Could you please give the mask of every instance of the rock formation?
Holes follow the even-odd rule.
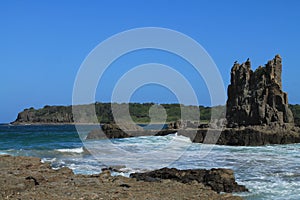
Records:
[[[109,123],[101,125],[102,131],[99,129],[95,129],[89,132],[86,139],[105,139],[110,138],[108,139],[119,138],[126,138],[136,136],[143,136],[144,130],[143,128],[137,125],[129,123],[124,123],[120,124],[120,126],[114,123]]]
[[[202,143],[214,143],[222,145],[257,146],[257,145],[278,144],[300,143],[300,129],[294,126],[294,119],[293,114],[288,106],[288,100],[287,93],[282,91],[282,83],[281,79],[282,69],[282,58],[277,54],[274,59],[269,61],[264,67],[261,66],[253,72],[251,69],[251,64],[249,58],[245,63],[239,64],[236,61],[231,71],[231,82],[228,88],[228,98],[226,106],[226,112],[227,128],[220,130],[215,129],[210,125],[208,129],[201,128],[195,133],[186,130],[178,131],[178,135],[183,135],[189,137],[193,142]],[[217,142],[209,139],[215,136],[218,137]],[[206,138],[207,134],[211,137]]]
[[[189,183],[193,181],[204,184],[204,185],[209,187],[213,190],[219,193],[222,192],[243,192],[248,191],[245,186],[237,184],[235,180],[234,174],[232,170],[228,169],[213,169],[209,170],[203,169],[196,169],[180,170],[173,168],[164,168],[152,171],[143,173],[136,173],[130,174],[130,177],[135,178],[138,180],[153,182],[159,181],[163,179],[168,179],[173,180],[184,183]]]
[[[174,129],[150,130],[145,130],[141,127],[133,124],[128,123],[124,123],[119,126],[119,125],[113,123],[109,123],[107,124],[103,124],[100,131],[100,129],[95,129],[89,132],[86,138],[87,140],[104,139],[125,138],[143,136],[153,136],[151,135],[158,136],[163,136],[176,133],[178,131]]]
[[[244,63],[241,64],[235,63],[231,71],[231,82],[228,88],[228,98],[226,106],[227,111],[226,115],[228,127],[233,127],[255,125],[270,125],[283,126],[289,124],[293,124],[293,115],[288,106],[288,100],[287,93],[282,91],[282,83],[281,79],[282,67],[282,58],[277,54],[274,59],[269,61],[264,67],[261,66],[253,72],[251,68],[251,63],[249,59]]]
[[[300,138],[299,129],[296,127],[290,128],[288,129],[284,127],[260,126],[250,126],[246,127],[230,128],[226,128],[222,131],[215,129],[198,129],[196,133],[193,131],[186,130],[178,131],[178,135],[181,135],[190,138],[192,142],[197,143],[215,144],[215,141],[208,138],[205,137],[209,135],[212,139],[214,135],[218,137],[216,144],[220,145],[241,146],[257,146],[275,144],[283,144],[300,143]],[[207,131],[210,130],[210,132]]]

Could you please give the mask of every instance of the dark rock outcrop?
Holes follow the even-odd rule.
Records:
[[[293,115],[288,106],[288,100],[287,93],[282,91],[282,83],[281,79],[282,67],[282,58],[277,54],[274,59],[269,61],[264,67],[261,66],[253,72],[251,66],[249,59],[244,63],[241,64],[235,63],[231,71],[231,82],[228,88],[228,98],[226,106],[227,111],[226,115],[228,127],[233,127],[255,125],[269,125],[273,123],[283,126],[285,124],[291,124],[293,127]]]
[[[132,136],[120,129],[116,129],[112,128],[112,129],[104,131],[99,129],[95,129],[89,132],[86,138],[87,140],[96,139],[105,139],[110,138],[108,139],[119,138],[125,138],[132,137]]]
[[[272,144],[283,144],[300,143],[300,139],[299,128],[295,127],[290,129],[287,129],[283,127],[261,126],[250,126],[246,127],[232,128],[227,128],[223,130],[202,129],[194,130],[179,130],[177,135],[182,135],[190,138],[192,142],[198,143],[215,144],[221,145],[242,146],[258,146]],[[218,138],[215,140],[216,136]]]
[[[154,134],[154,136],[165,136],[170,134],[174,134],[178,132],[178,130],[174,129],[163,129]]]
[[[173,129],[167,130],[169,129],[155,130],[145,130],[141,127],[136,125],[128,124],[122,124],[121,128],[119,125],[110,123],[112,124],[106,124],[102,125],[102,130],[99,129],[95,129],[89,132],[86,138],[87,139],[89,140],[94,139],[108,139],[121,138],[125,138],[143,136],[152,136],[150,135],[159,136],[163,136],[176,133],[178,131]]]
[[[108,138],[125,138],[134,136],[132,134],[136,132],[140,132],[144,131],[142,127],[136,125],[134,124],[124,123],[120,125],[114,124],[106,124],[102,125],[102,129],[105,134]]]
[[[229,192],[227,193],[236,192],[243,192],[248,191],[245,186],[237,184],[235,180],[234,174],[232,170],[228,169],[213,169],[209,170],[203,169],[196,169],[180,170],[173,168],[163,168],[158,170],[142,173],[136,173],[130,174],[130,177],[135,178],[138,180],[153,182],[159,181],[163,179],[168,179],[173,180],[184,183],[189,183],[195,181],[203,184],[210,187],[215,191],[219,193],[222,192]]]
[[[136,136],[140,136],[145,134],[143,128],[139,126],[134,124],[124,123],[119,126],[119,125],[112,123],[107,123],[109,124],[104,124],[101,126],[102,130],[98,129],[93,130],[88,134],[86,139],[105,139],[110,138],[108,139],[119,138],[126,138]]]
[[[245,146],[257,146],[273,144],[283,144],[300,143],[300,137],[299,132],[294,129],[286,129],[282,127],[277,127],[273,130],[271,127],[267,127],[253,126],[255,127],[238,128],[226,129],[222,131],[217,143],[218,144],[222,145]]]

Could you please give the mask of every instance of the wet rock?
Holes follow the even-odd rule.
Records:
[[[114,124],[116,123],[108,123],[102,125],[101,129],[96,129],[91,131],[88,135],[86,139],[105,139],[110,138],[108,139],[119,138],[127,138],[129,137],[142,135],[144,134],[140,134],[145,130],[143,128],[137,125],[128,123]]]
[[[243,192],[248,191],[245,186],[237,184],[237,183],[235,180],[234,174],[232,170],[228,169],[212,169],[207,171],[206,170],[205,176],[202,178],[204,179],[203,181],[205,185],[209,186],[215,191],[219,193],[220,192],[225,192],[229,193],[234,192]]]
[[[87,140],[96,139],[106,139],[121,138],[125,138],[143,136],[163,136],[176,133],[177,131],[176,129],[172,129],[152,130],[144,130],[143,128],[136,125],[132,127],[126,125],[127,129],[121,129],[119,125],[115,124],[104,124],[101,130],[99,129],[95,129],[89,132],[86,138]]]
[[[174,134],[178,132],[177,130],[173,129],[163,129],[165,130],[161,130],[156,133],[155,136],[165,136],[170,134]]]
[[[86,138],[87,140],[96,139],[105,139],[110,138],[108,139],[117,138],[127,138],[132,136],[128,134],[118,127],[111,125],[105,125],[105,128],[101,130],[102,129],[95,129],[89,132]]]
[[[299,128],[295,127],[291,128],[283,127],[279,126],[252,126],[232,128],[227,128],[223,130],[213,129],[199,129],[195,131],[190,130],[178,131],[178,135],[182,135],[190,138],[192,142],[198,143],[215,144],[221,145],[240,146],[258,146],[272,144],[283,144],[300,143],[300,132]]]
[[[116,165],[114,166],[109,166],[101,169],[102,171],[106,171],[107,170],[113,172],[119,172],[119,173],[124,171],[121,169],[125,169],[127,167],[124,165]]]
[[[209,170],[203,169],[198,169],[180,170],[173,168],[161,168],[163,169],[155,170],[150,172],[140,173],[134,173],[129,176],[138,180],[154,182],[152,181],[159,181],[163,179],[168,179],[177,181],[183,183],[189,183],[194,181],[198,182],[210,187],[215,191],[219,193],[220,192],[241,192],[248,191],[245,186],[239,185],[235,180],[233,171],[229,169],[213,169]]]

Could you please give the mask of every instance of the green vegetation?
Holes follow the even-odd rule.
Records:
[[[112,105],[115,112],[121,113],[120,116],[123,117],[122,113],[129,109],[129,113],[133,121],[137,123],[150,123],[150,114],[155,122],[164,121],[165,117],[167,122],[173,122],[180,119],[183,111],[185,113],[185,117],[189,120],[198,119],[202,122],[209,122],[211,115],[211,107],[198,106],[189,106],[178,104],[174,104],[136,103],[122,104],[112,103],[100,103],[98,102],[94,104],[74,106],[74,109],[80,109],[75,119],[80,119],[80,122],[85,123],[97,122],[104,123],[114,122],[112,111]],[[26,109],[18,115],[16,122],[25,122],[62,123],[69,123],[73,121],[72,106],[51,106],[47,105],[42,108],[37,110],[33,108]],[[300,105],[296,104],[297,105],[289,105],[289,106],[293,113],[295,120],[295,124],[299,126],[300,124]],[[224,110],[224,106],[214,106],[217,115],[218,114],[225,116]],[[95,108],[97,118],[94,117],[91,107]],[[200,115],[195,116],[195,111],[200,110]]]

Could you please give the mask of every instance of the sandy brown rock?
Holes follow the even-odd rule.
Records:
[[[81,199],[85,200],[96,199],[171,199],[230,199],[242,199],[239,197],[233,196],[230,194],[218,194],[202,184],[195,182],[191,182],[186,184],[175,181],[167,180],[160,182],[148,182],[138,181],[132,178],[120,177],[111,177],[109,170],[97,175],[74,175],[71,170],[67,168],[63,168],[59,170],[54,170],[47,164],[40,163],[40,159],[29,157],[0,156],[0,199],[20,199],[24,200],[31,199],[43,199],[47,200],[58,199],[62,200]]]

